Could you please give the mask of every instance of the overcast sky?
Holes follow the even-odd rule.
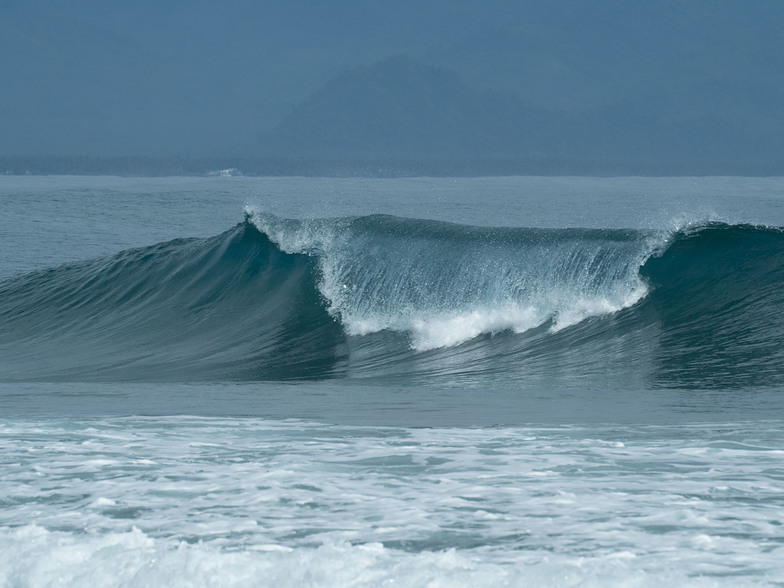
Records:
[[[494,125],[499,121],[478,122],[471,109],[487,95],[489,105],[518,103],[497,117],[527,109],[533,130],[558,128],[559,141],[542,149],[559,150],[558,144],[586,146],[586,135],[608,128],[604,148],[609,153],[626,140],[631,146],[647,137],[664,145],[672,141],[695,153],[723,140],[727,145],[714,156],[733,156],[732,143],[743,157],[779,157],[784,129],[784,74],[779,62],[784,52],[784,3],[774,0],[739,1],[709,0],[644,2],[631,0],[565,0],[547,3],[521,0],[444,1],[313,0],[140,0],[120,3],[97,0],[0,0],[0,154],[183,155],[254,155],[275,146],[268,139],[277,132],[300,133],[288,143],[307,149],[314,136],[301,127],[334,118],[336,106],[324,98],[324,86],[332,82],[333,96],[344,96],[335,85],[391,56],[404,56],[430,69],[417,78],[359,79],[355,97],[338,98],[369,118],[432,117],[433,107],[407,106],[402,97],[429,91],[436,104],[441,99],[425,73],[436,69],[455,73],[467,105],[451,106],[468,119],[463,126]],[[406,83],[411,87],[390,90],[399,101],[381,109],[369,103],[378,89]],[[360,146],[365,132],[363,121],[349,131]],[[443,132],[446,122],[428,132]]]

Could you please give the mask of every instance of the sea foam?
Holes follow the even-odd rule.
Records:
[[[310,549],[289,549],[273,545],[235,552],[220,550],[208,545],[176,543],[153,539],[138,530],[100,535],[77,535],[30,526],[0,530],[0,584],[7,586],[63,587],[82,585],[96,588],[166,586],[174,588],[248,587],[269,586],[281,587],[370,588],[385,586],[452,588],[483,586],[513,586],[534,585],[543,587],[588,586],[634,586],[655,588],[663,583],[687,587],[708,587],[737,586],[737,579],[688,577],[674,566],[652,573],[637,569],[635,555],[630,552],[619,552],[610,556],[569,558],[556,555],[536,557],[518,565],[491,562],[481,552],[463,553],[452,550],[439,552],[409,553],[388,549],[377,543],[354,545],[347,542],[326,544]],[[743,585],[766,585],[761,581]]]
[[[387,585],[420,586],[532,585],[543,586],[737,586],[772,585],[784,572],[780,537],[780,485],[775,476],[783,449],[780,422],[670,426],[409,428],[331,426],[312,422],[180,417],[1,421],[0,438],[6,450],[0,468],[0,586],[370,586]]]

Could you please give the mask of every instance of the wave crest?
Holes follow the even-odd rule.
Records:
[[[468,227],[440,222],[376,216],[347,219],[308,221],[281,220],[269,215],[253,214],[250,219],[286,252],[309,252],[319,260],[319,289],[328,302],[330,312],[339,317],[349,334],[364,334],[385,330],[410,332],[414,349],[421,350],[457,345],[482,334],[508,330],[519,333],[549,322],[555,331],[575,324],[588,317],[610,313],[634,304],[646,294],[647,287],[637,270],[655,246],[655,234],[630,230],[544,229],[511,229]]]
[[[439,382],[493,377],[508,382],[533,382],[556,376],[572,383],[598,378],[622,384],[634,376],[654,385],[685,387],[777,384],[783,376],[784,234],[781,229],[712,223],[672,233],[632,230],[488,228],[383,216],[293,221],[249,211],[245,222],[210,239],[182,239],[0,281],[0,380],[276,380],[346,377],[415,377]]]

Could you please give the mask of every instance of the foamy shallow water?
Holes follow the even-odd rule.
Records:
[[[299,421],[181,417],[4,420],[0,425],[0,586],[147,586],[152,584],[182,586],[422,586],[533,585],[540,586],[675,585],[716,586],[771,585],[784,581],[784,438],[780,422],[662,426],[415,428],[338,426]]]

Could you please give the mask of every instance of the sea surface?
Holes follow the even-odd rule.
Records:
[[[258,178],[244,177],[156,178],[0,176],[0,586],[742,586],[784,586],[784,178]]]

